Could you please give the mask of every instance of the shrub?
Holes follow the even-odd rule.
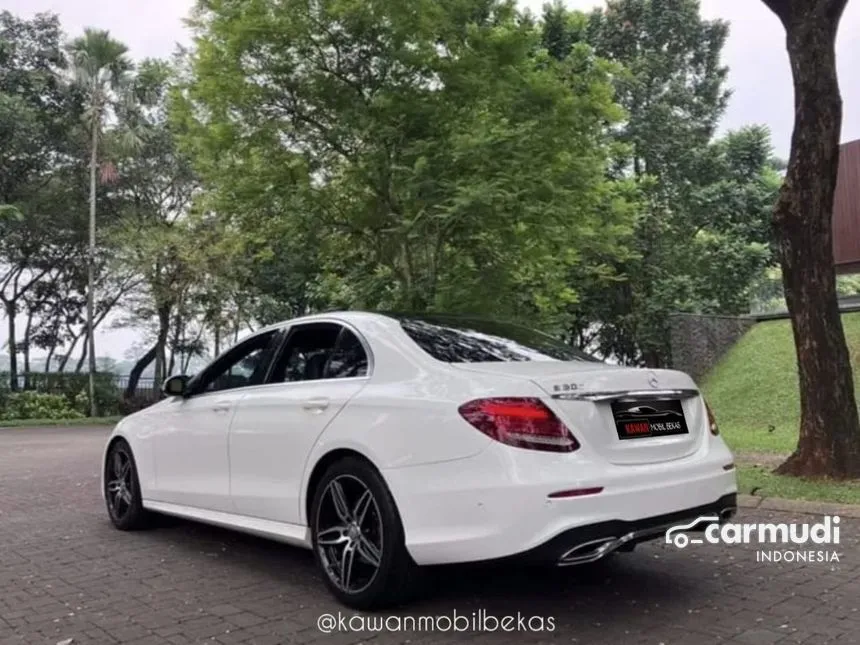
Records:
[[[60,395],[28,391],[8,393],[5,398],[5,404],[0,411],[0,419],[5,420],[30,419],[43,419],[58,420],[83,418],[84,416],[69,403],[66,397]]]
[[[19,381],[26,391],[64,396],[70,408],[74,408],[86,416],[90,410],[88,393],[89,389],[88,374],[73,373],[41,372],[32,372],[19,375]],[[116,376],[110,373],[97,373],[95,379],[95,396],[100,416],[112,416],[120,413],[120,391],[115,382]],[[4,406],[4,399],[9,393],[9,373],[0,373],[0,411]]]
[[[120,413],[121,396],[118,390],[111,384],[107,387],[96,381],[95,395],[99,416],[112,416]],[[73,406],[84,415],[89,415],[90,411],[89,394],[89,389],[88,384],[78,392],[73,399]]]
[[[60,394],[66,397],[70,404],[74,403],[77,396],[82,390],[86,392],[89,386],[88,374],[81,373],[52,372],[48,373],[32,372],[25,375],[26,389],[45,393]],[[114,382],[115,376],[110,373],[96,373],[95,378],[96,397],[97,403],[102,395],[109,399],[115,396],[116,388]]]

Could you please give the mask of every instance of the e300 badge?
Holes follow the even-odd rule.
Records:
[[[576,391],[582,388],[584,384],[570,383],[566,383],[562,384],[557,384],[553,386],[553,391],[557,393],[566,392]]]

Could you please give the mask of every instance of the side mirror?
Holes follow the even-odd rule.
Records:
[[[162,390],[166,396],[184,396],[187,390],[187,386],[189,378],[183,374],[170,377],[163,383]]]

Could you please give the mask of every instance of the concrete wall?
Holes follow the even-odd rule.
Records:
[[[756,322],[755,318],[685,314],[675,314],[670,317],[672,367],[689,374],[698,382],[711,370],[722,357]]]

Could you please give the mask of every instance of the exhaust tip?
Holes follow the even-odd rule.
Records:
[[[719,515],[721,522],[727,521],[736,515],[737,511],[737,507],[729,507],[722,509],[719,513]]]
[[[562,566],[589,563],[600,559],[612,551],[620,545],[621,540],[613,536],[590,541],[577,545],[567,551],[559,558],[558,565]]]

